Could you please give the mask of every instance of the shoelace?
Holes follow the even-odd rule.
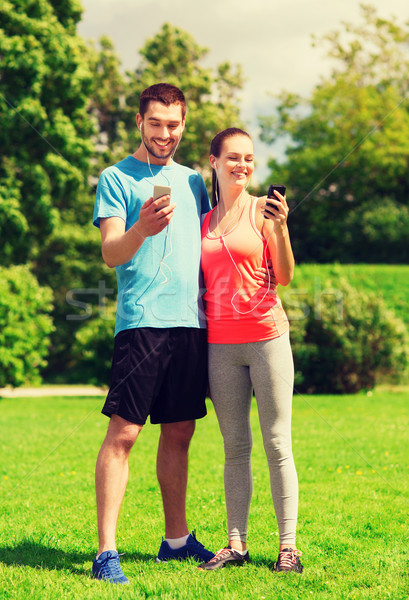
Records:
[[[103,576],[114,576],[114,577],[123,575],[120,567],[120,563],[119,556],[122,556],[124,554],[118,554],[114,555],[109,552],[107,556],[102,562],[101,569],[100,569]],[[109,562],[109,567],[108,565]]]
[[[294,549],[295,550],[284,549],[283,551],[279,552],[278,565],[280,568],[289,569],[297,562],[297,558],[303,555],[301,551]]]
[[[229,556],[229,555],[235,551],[229,548],[223,548],[219,550],[215,555],[209,562],[217,562],[220,558],[224,558]]]

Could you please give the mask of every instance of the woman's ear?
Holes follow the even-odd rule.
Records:
[[[209,157],[209,161],[212,168],[215,169],[216,169],[216,157],[214,155],[210,155]]]

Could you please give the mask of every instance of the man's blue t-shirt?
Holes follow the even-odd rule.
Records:
[[[147,238],[133,258],[127,263],[116,267],[118,293],[115,335],[122,330],[140,327],[155,327],[159,328],[180,327],[205,328],[205,320],[202,302],[202,285],[200,267],[201,238],[200,233],[201,215],[211,210],[208,195],[202,176],[198,172],[173,162],[170,166],[152,165],[139,161],[131,155],[103,171],[98,182],[93,220],[94,225],[98,227],[100,218],[118,216],[125,221],[125,230],[129,229],[138,219],[140,209],[146,200],[153,195],[154,184],[171,186],[171,202],[176,204],[174,214],[168,227],[158,234]]]

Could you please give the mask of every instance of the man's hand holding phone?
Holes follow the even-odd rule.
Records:
[[[169,186],[154,185],[153,198],[154,201],[160,200],[159,204],[157,204],[156,211],[158,211],[167,206],[169,206],[170,203],[171,187]]]
[[[145,238],[159,233],[168,226],[171,220],[176,204],[170,204],[170,196],[171,188],[168,186],[154,186],[153,196],[146,201],[140,209],[139,218],[135,226],[138,232]]]

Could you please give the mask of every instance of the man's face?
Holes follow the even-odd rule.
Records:
[[[150,159],[153,164],[166,164],[170,163],[172,154],[175,150],[183,131],[185,121],[182,117],[182,107],[178,104],[174,104],[166,106],[160,102],[151,101],[143,118],[139,113],[136,118],[137,124],[141,132],[142,139],[146,148],[150,155]]]

